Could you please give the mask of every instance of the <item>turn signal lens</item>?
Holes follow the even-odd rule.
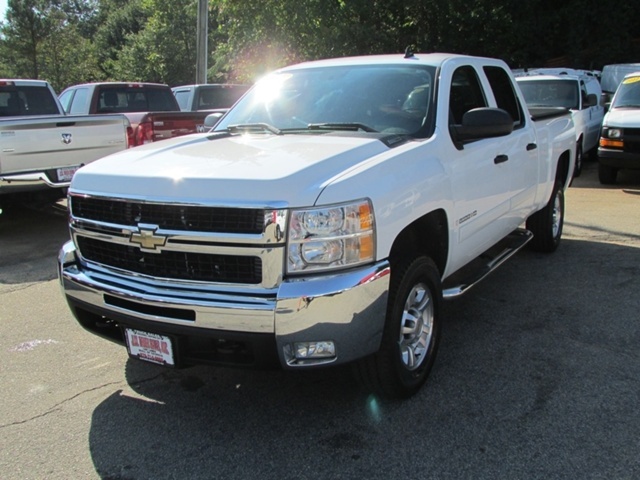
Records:
[[[623,140],[614,139],[610,139],[602,137],[601,136],[599,144],[601,148],[612,148],[621,149],[625,146]]]

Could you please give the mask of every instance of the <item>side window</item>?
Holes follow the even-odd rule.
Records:
[[[88,94],[88,89],[84,88],[77,89],[72,101],[69,112],[71,114],[83,114],[87,113],[88,109],[87,110],[86,105]]]
[[[514,121],[514,129],[521,128],[524,124],[524,117],[522,108],[513,87],[513,83],[505,70],[499,67],[489,66],[485,66],[483,69],[488,79],[498,107],[508,112]]]
[[[184,111],[188,109],[188,101],[190,93],[190,91],[188,90],[176,90],[175,92],[174,90],[174,95],[179,105],[180,109]]]
[[[71,90],[64,92],[59,98],[59,100],[63,108],[66,113],[69,113],[70,107],[70,106],[75,90]]]
[[[450,94],[450,98],[449,111],[450,113],[449,124],[461,124],[464,113],[475,108],[486,107],[487,105],[479,80],[475,71],[471,66],[459,67],[453,74]]]
[[[581,109],[583,109],[587,108],[588,102],[588,95],[587,88],[584,82],[585,81],[580,81],[581,101]]]

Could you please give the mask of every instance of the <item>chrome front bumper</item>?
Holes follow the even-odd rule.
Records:
[[[161,331],[163,326],[199,329],[226,334],[265,334],[274,337],[281,365],[285,368],[307,367],[330,363],[343,364],[371,354],[379,349],[384,325],[390,276],[390,267],[387,261],[337,274],[296,278],[284,281],[275,289],[259,295],[242,292],[216,292],[193,285],[188,288],[184,285],[116,274],[84,268],[78,261],[73,243],[68,241],[61,249],[58,260],[58,272],[63,292],[70,304],[86,305],[107,319],[125,316],[150,322]],[[298,362],[289,355],[295,342],[333,341],[337,353],[335,358]]]

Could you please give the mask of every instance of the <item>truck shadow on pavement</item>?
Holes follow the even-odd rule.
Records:
[[[586,478],[596,473],[638,470],[635,433],[640,429],[640,416],[635,415],[640,389],[637,379],[640,362],[636,352],[640,334],[637,297],[640,281],[639,247],[569,240],[564,240],[558,252],[551,256],[523,251],[462,298],[445,304],[443,334],[439,355],[426,388],[406,402],[386,403],[361,391],[352,381],[348,367],[310,372],[251,371],[208,367],[174,370],[129,360],[125,370],[128,387],[113,393],[94,409],[89,436],[90,451],[97,473],[106,480],[185,478],[195,479],[272,478],[416,478],[417,472],[428,472],[428,478],[469,478],[470,472],[485,472],[477,478],[525,478],[534,470],[540,478]]]
[[[66,209],[61,205],[54,203],[41,203],[28,205],[14,204],[6,206],[0,217],[0,284],[16,284],[50,280],[56,278],[56,256],[63,243],[69,239],[69,234]]]

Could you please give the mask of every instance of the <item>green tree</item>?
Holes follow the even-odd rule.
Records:
[[[129,80],[161,82],[175,85],[193,82],[195,78],[196,42],[197,0],[142,0],[141,5],[147,21],[140,31],[126,35],[124,44],[111,64],[113,77],[120,80]]]
[[[44,41],[52,32],[52,23],[49,19],[52,7],[51,2],[46,0],[9,0],[6,15],[6,19],[1,28],[4,52],[7,56],[5,61],[13,66],[13,70],[16,76],[25,77],[36,79],[40,78],[41,52]]]
[[[116,79],[114,72],[115,66],[114,64],[127,42],[142,30],[147,21],[148,14],[141,0],[99,0],[98,9],[98,24],[94,38],[94,43],[102,79]]]
[[[49,80],[57,91],[71,84],[87,78],[95,78],[97,67],[92,43],[81,34],[83,28],[87,28],[87,24],[90,20],[90,6],[94,3],[69,0],[9,0],[6,20],[0,28],[1,37],[0,46],[5,66],[4,70],[13,77]]]

